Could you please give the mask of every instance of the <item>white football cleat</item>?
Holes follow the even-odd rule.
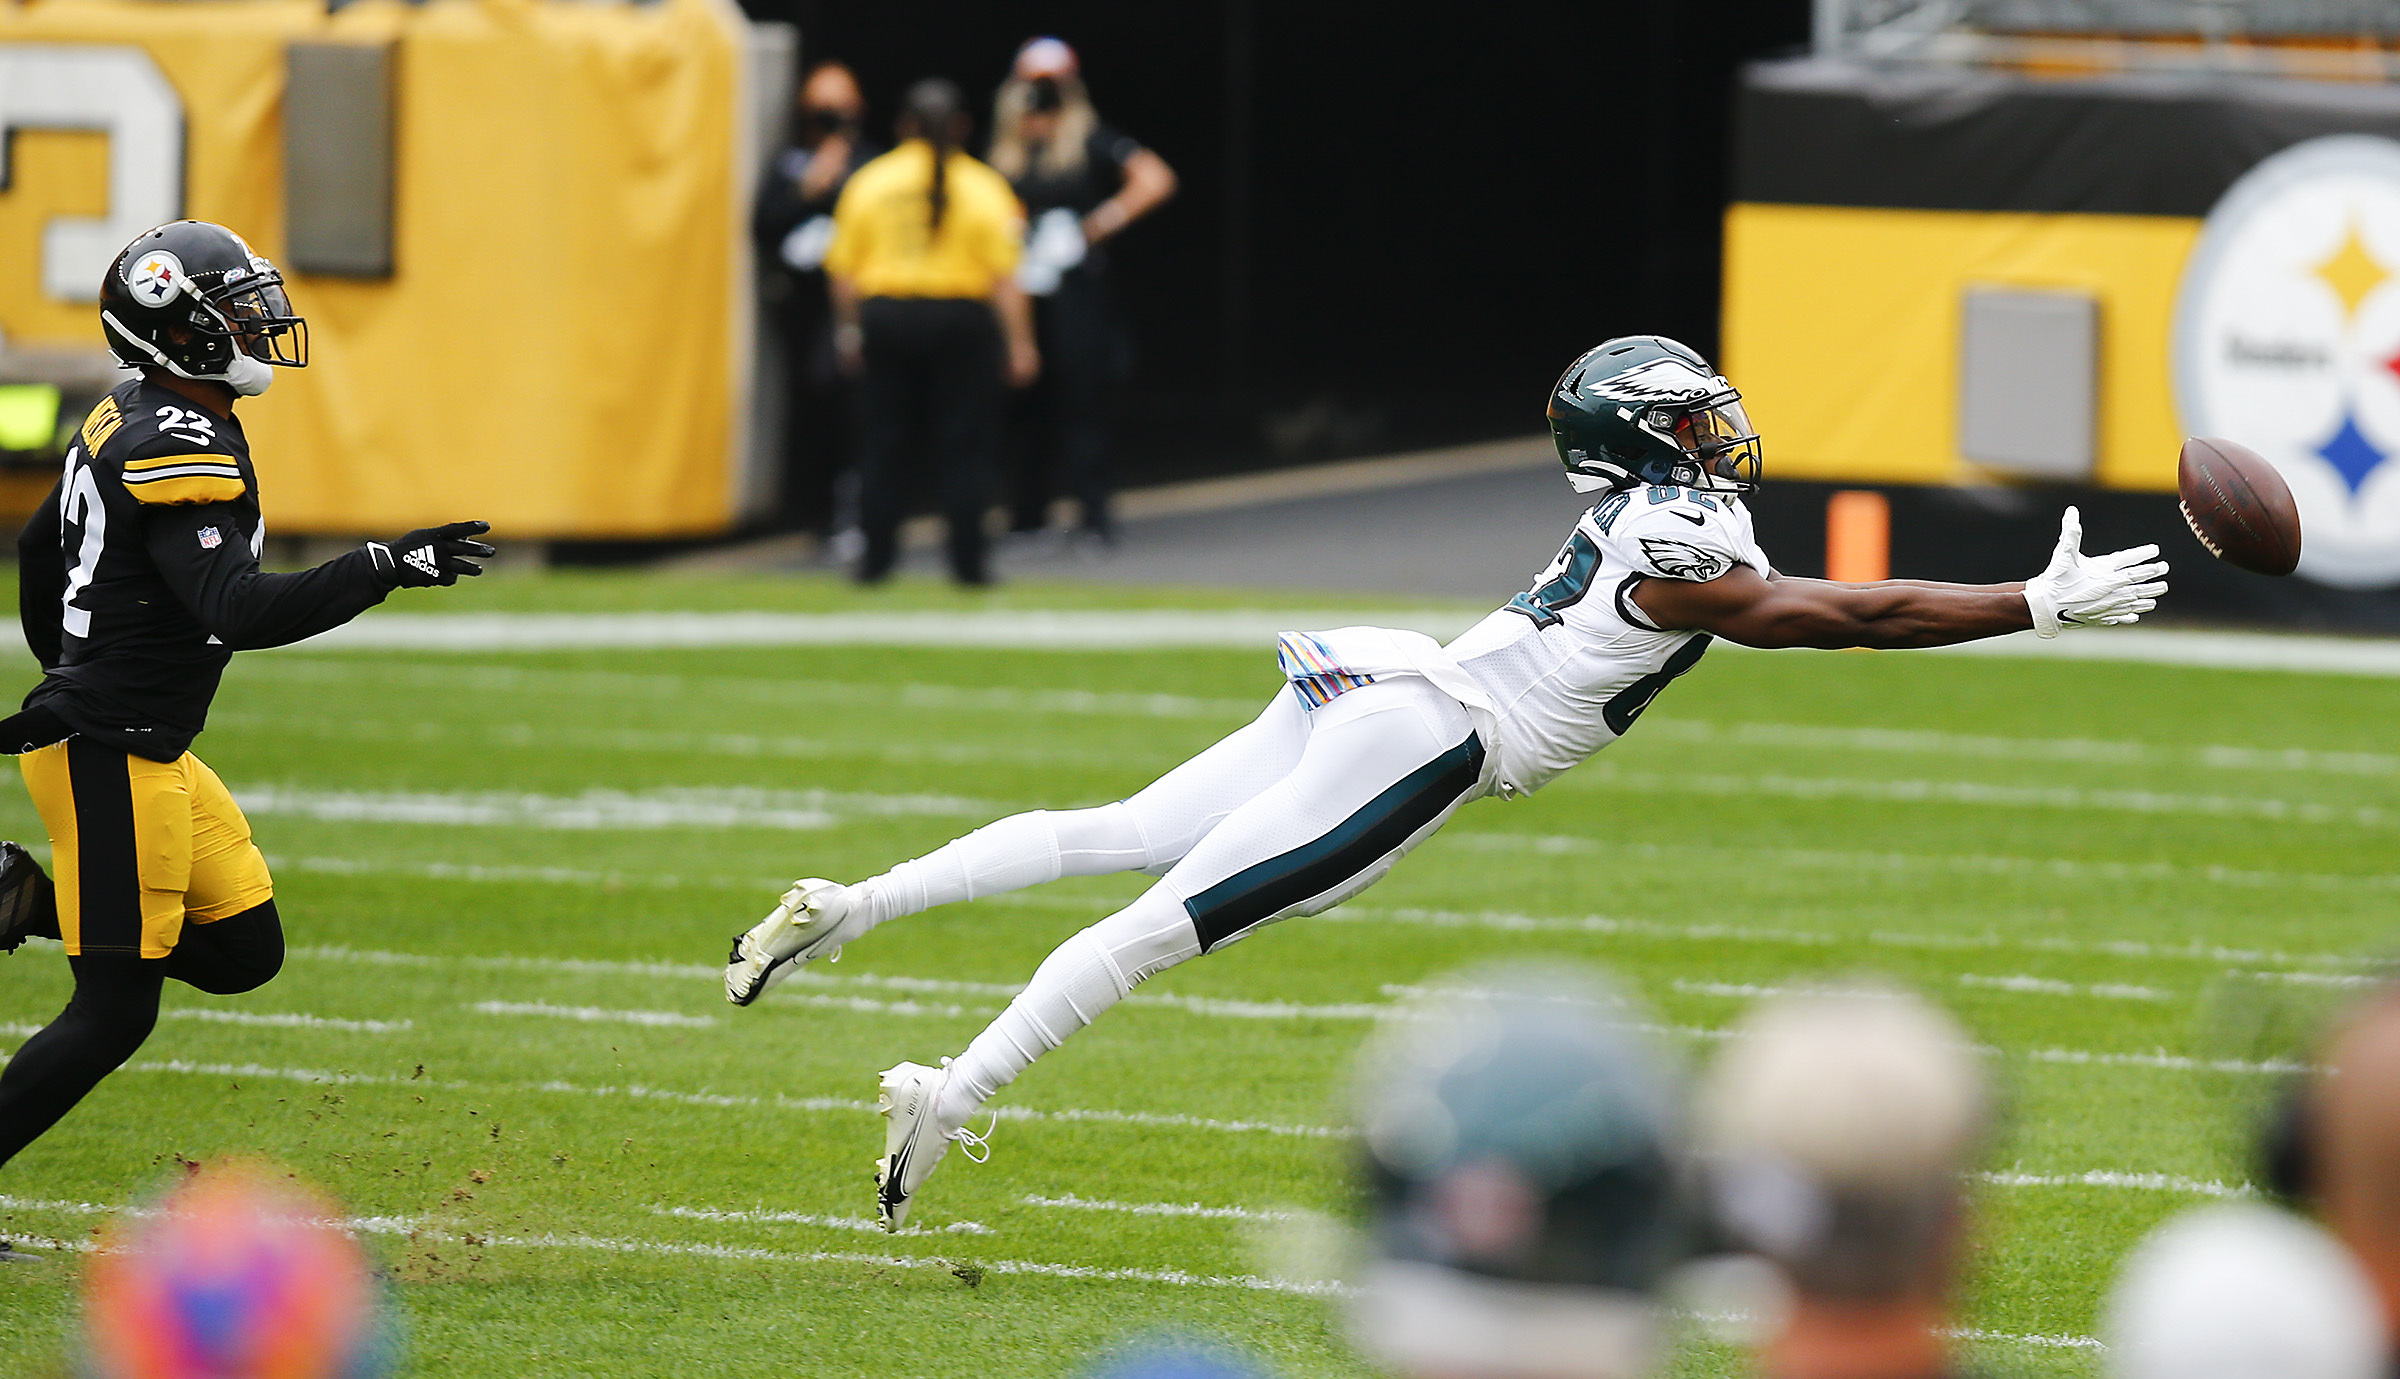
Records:
[[[733,941],[725,973],[727,1000],[740,1007],[753,1003],[765,990],[819,956],[837,960],[844,941],[857,935],[842,930],[853,909],[847,887],[818,877],[797,880],[765,918]]]
[[[875,1166],[878,1219],[887,1232],[896,1233],[903,1228],[914,1196],[955,1141],[960,1142],[969,1158],[979,1163],[988,1158],[988,1130],[980,1135],[962,1127],[946,1133],[939,1129],[936,1112],[953,1060],[944,1058],[940,1069],[904,1062],[882,1073],[878,1110],[887,1119],[886,1150]]]

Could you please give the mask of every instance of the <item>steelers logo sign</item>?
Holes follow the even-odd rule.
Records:
[[[127,273],[127,287],[135,300],[149,307],[162,306],[175,298],[184,288],[184,269],[176,254],[162,250],[154,250],[141,256]]]
[[[2174,384],[2185,434],[2224,436],[2256,449],[2290,484],[2302,519],[2303,545],[2298,574],[2325,584],[2366,590],[2400,585],[2400,143],[2372,136],[2342,135],[2308,140],[2261,162],[2232,186],[2211,212],[2181,284],[2174,330]]]

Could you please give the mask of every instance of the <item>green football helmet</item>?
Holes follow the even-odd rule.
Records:
[[[1586,492],[1643,485],[1674,486],[1717,492],[1745,493],[1757,487],[1763,448],[1741,405],[1739,392],[1694,350],[1660,336],[1627,336],[1609,340],[1584,353],[1565,371],[1551,393],[1547,414],[1556,447],[1573,487]]]
[[[1669,1272],[1688,1258],[1695,1239],[1692,1196],[1683,1169],[1677,1070],[1642,1031],[1649,1018],[1601,978],[1565,964],[1485,968],[1442,983],[1384,1025],[1362,1057],[1356,1098],[1371,1255],[1360,1273],[1350,1323],[1361,1344],[1398,1373],[1636,1379],[1652,1369],[1663,1340],[1660,1291]]]

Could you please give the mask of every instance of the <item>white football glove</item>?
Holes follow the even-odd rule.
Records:
[[[2167,562],[2156,559],[2160,548],[2150,544],[2099,556],[2085,556],[2079,551],[2082,535],[2079,510],[2071,505],[2065,511],[2059,541],[2048,568],[2026,584],[2024,594],[2039,637],[2055,638],[2063,626],[2131,624],[2156,606],[2157,597],[2166,591]]]

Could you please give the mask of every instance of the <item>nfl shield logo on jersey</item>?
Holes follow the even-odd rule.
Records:
[[[212,550],[218,548],[222,543],[222,538],[218,526],[209,526],[198,529],[198,542],[203,549]]]

